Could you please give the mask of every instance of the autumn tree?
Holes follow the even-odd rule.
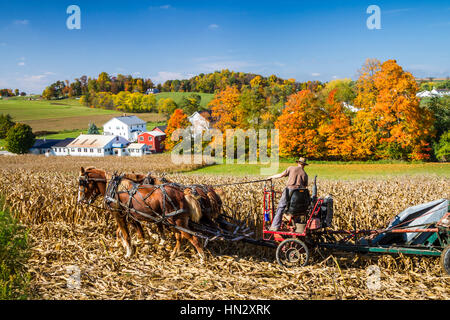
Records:
[[[311,158],[319,159],[323,157],[325,147],[323,139],[319,134],[318,130],[324,119],[325,113],[320,106],[317,96],[309,90],[303,90],[290,96],[282,113],[274,125],[279,131],[279,147],[281,156],[294,157],[301,155]]]
[[[433,122],[432,113],[425,109],[420,107],[416,94],[418,90],[418,86],[412,74],[403,70],[394,60],[388,60],[381,65],[381,70],[374,75],[374,83],[377,90],[377,101],[372,110],[377,122],[378,131],[380,139],[380,144],[378,154],[379,158],[394,158],[418,160],[428,159],[430,155],[429,153],[431,149],[427,140],[434,134],[431,130]]]
[[[325,105],[326,115],[325,119],[320,126],[318,130],[319,134],[325,139],[326,157],[332,159],[337,159],[350,160],[351,158],[355,142],[352,135],[351,116],[346,108],[343,107],[343,103],[335,98],[338,94],[338,89],[335,89],[330,92]]]
[[[223,132],[227,129],[231,129],[241,127],[244,121],[244,115],[242,110],[240,106],[240,92],[236,87],[232,87],[228,86],[226,89],[216,94],[213,100],[209,104],[212,111],[212,117],[217,120],[213,126]]]
[[[378,130],[376,120],[372,111],[377,99],[378,91],[375,85],[374,80],[375,74],[381,70],[381,62],[375,59],[367,59],[364,65],[359,71],[359,78],[356,84],[356,90],[357,94],[354,100],[354,106],[359,109],[353,122],[353,130],[355,142],[354,158],[364,160],[369,159],[374,157],[378,145],[379,139],[377,132]]]
[[[176,131],[174,130],[187,128],[191,124],[188,120],[187,115],[180,109],[176,109],[168,121],[166,132],[165,149],[168,150],[172,150],[175,145],[177,142],[172,140],[172,134]]]

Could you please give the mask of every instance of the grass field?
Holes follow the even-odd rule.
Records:
[[[41,131],[53,131],[57,132],[64,131],[68,131],[87,130],[89,123],[94,123],[99,127],[115,116],[123,114],[117,111],[89,108],[82,105],[75,99],[68,99],[53,101],[39,100],[9,99],[7,100],[0,100],[0,113],[10,114],[15,122],[20,122],[28,124],[32,127],[34,132]],[[154,113],[140,113],[135,115],[145,121],[160,124],[165,119],[161,115]]]
[[[410,175],[410,176],[421,175],[428,175],[444,177],[450,177],[450,163],[370,163],[366,164],[362,163],[339,164],[331,163],[310,163],[305,170],[311,178],[317,175],[322,178],[329,179],[362,179],[376,177],[390,177]],[[256,176],[261,175],[260,168],[268,168],[268,166],[247,164],[220,164],[201,168],[190,173],[197,174],[222,175],[243,176]],[[289,163],[281,162],[277,171],[278,173],[296,163]]]

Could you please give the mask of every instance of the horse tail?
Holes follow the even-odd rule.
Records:
[[[219,216],[221,208],[221,201],[217,194],[213,191],[215,190],[212,190],[208,192],[207,195],[210,201],[211,207],[212,218],[215,219]]]
[[[200,202],[199,203],[200,196],[196,196],[192,194],[192,190],[188,188],[187,187],[184,191],[185,198],[189,209],[191,221],[198,223],[202,217],[202,213],[201,209]]]

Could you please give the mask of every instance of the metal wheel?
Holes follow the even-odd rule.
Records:
[[[307,265],[309,258],[309,250],[305,243],[297,239],[287,239],[280,243],[281,244],[277,247],[276,254],[276,258],[278,263],[282,266],[286,267],[303,266]]]
[[[441,266],[446,273],[450,275],[450,245],[447,245],[444,249],[441,255],[440,262]]]

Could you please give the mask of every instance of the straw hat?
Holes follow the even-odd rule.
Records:
[[[295,162],[300,163],[306,166],[307,165],[309,164],[307,162],[306,164],[306,159],[302,157],[301,157]]]

